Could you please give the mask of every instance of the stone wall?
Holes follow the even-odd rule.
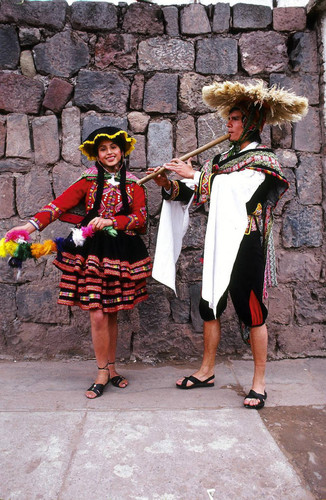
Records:
[[[225,133],[225,124],[201,101],[201,87],[214,80],[263,78],[268,84],[279,84],[309,98],[310,106],[307,118],[292,127],[266,127],[262,140],[275,148],[292,187],[277,207],[274,237],[276,242],[279,287],[269,291],[269,354],[274,357],[325,354],[326,306],[324,249],[325,179],[321,146],[318,41],[316,25],[308,19],[304,8],[271,8],[239,3],[231,9],[228,4],[171,6],[141,3],[113,5],[101,2],[76,2],[69,6],[64,2],[16,2],[1,0],[0,15],[0,196],[1,234],[21,221],[27,219],[75,180],[88,162],[81,161],[78,145],[94,127],[110,124],[128,128],[138,141],[128,167],[141,178],[148,166],[155,166]],[[74,308],[69,309],[56,305],[59,275],[52,265],[52,258],[43,258],[35,262],[24,263],[20,278],[2,259],[0,280],[1,300],[1,356],[12,358],[93,356],[87,314]],[[206,215],[204,209],[195,209],[178,267],[178,296],[153,280],[149,282],[150,299],[130,313],[120,314],[119,359],[150,361],[200,356],[202,347],[202,323],[198,314],[201,279],[200,259],[205,233]],[[233,310],[230,304],[223,320],[222,353],[248,355],[248,350],[241,340]],[[153,256],[160,209],[160,191],[152,180],[148,185],[150,228],[145,240]],[[69,226],[56,221],[35,238],[42,240],[68,234]],[[198,165],[214,153],[210,151],[200,154]]]

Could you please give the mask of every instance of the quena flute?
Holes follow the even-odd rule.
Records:
[[[230,134],[226,134],[222,136],[186,154],[180,157],[180,160],[185,161],[189,159],[191,157],[195,156],[208,149],[230,138]],[[155,172],[153,172],[138,180],[136,184],[141,185],[154,178],[165,171],[166,169],[162,167]]]

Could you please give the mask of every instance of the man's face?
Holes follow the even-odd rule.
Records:
[[[230,141],[238,141],[243,133],[244,127],[242,120],[243,115],[242,114],[240,110],[235,110],[230,113],[229,118],[227,124],[228,131],[230,135]]]

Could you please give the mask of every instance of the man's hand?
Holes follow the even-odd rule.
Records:
[[[161,187],[162,187],[166,190],[169,191],[171,187],[171,183],[167,176],[165,172],[163,172],[152,179],[156,182],[156,184]],[[146,173],[149,174],[154,173],[152,172],[156,172],[162,167],[157,167],[155,168],[148,168],[148,169]]]
[[[187,162],[182,161],[178,158],[173,158],[171,161],[163,165],[163,167],[178,174],[180,177],[188,179],[193,179],[194,177],[195,171],[192,167],[191,159],[187,160]]]

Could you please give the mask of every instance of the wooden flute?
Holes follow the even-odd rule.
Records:
[[[226,134],[222,136],[221,136],[198,148],[180,157],[180,160],[185,161],[192,157],[197,155],[210,148],[211,148],[216,145],[229,139],[230,135],[231,134]],[[161,168],[154,172],[153,172],[138,180],[137,185],[141,185],[161,174],[166,170],[163,166]]]

